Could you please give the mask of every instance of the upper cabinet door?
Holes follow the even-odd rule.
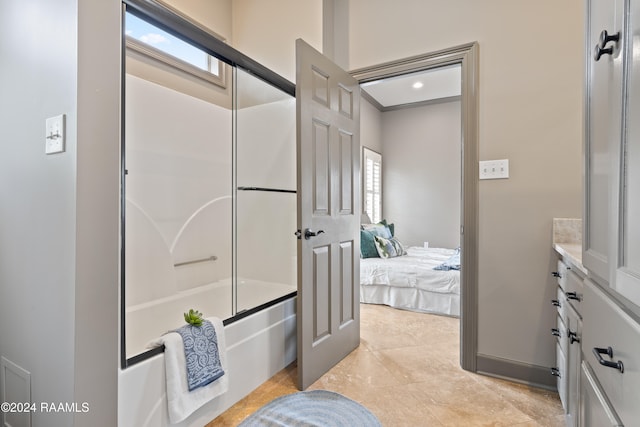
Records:
[[[623,42],[622,37],[624,0],[591,0],[588,4],[586,71],[586,83],[585,176],[585,194],[583,248],[583,263],[597,278],[603,284],[609,284],[611,251],[615,226],[610,208],[616,203],[612,198],[615,194],[612,186],[617,168],[615,151],[621,140],[622,108]]]
[[[619,222],[617,236],[618,241],[616,262],[615,281],[611,284],[613,288],[640,308],[640,123],[638,119],[640,115],[640,42],[637,37],[640,31],[640,5],[638,1],[631,1],[629,6],[627,38],[625,50],[626,60],[625,108],[624,137],[622,147],[619,153],[620,164],[618,178],[620,191],[617,209],[619,213],[616,218]]]

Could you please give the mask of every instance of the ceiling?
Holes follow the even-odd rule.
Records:
[[[461,96],[461,66],[458,64],[434,69],[363,83],[361,87],[385,109],[402,105],[416,103],[457,96]]]

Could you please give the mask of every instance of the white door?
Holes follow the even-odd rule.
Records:
[[[298,342],[298,387],[304,390],[359,345],[360,337],[359,310],[359,280],[360,164],[359,119],[360,89],[356,80],[299,38],[296,42],[297,74],[296,96],[297,100],[298,224],[299,229],[298,256],[297,334]]]

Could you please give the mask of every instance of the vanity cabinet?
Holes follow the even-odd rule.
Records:
[[[640,25],[640,0],[587,0],[585,118],[584,175],[583,246],[582,263],[587,270],[587,277],[583,282],[584,296],[582,311],[581,363],[579,389],[580,412],[578,421],[580,426],[640,425],[640,220],[640,95]]]
[[[552,328],[551,334],[556,337],[556,366],[551,368],[551,373],[557,377],[557,388],[566,416],[566,426],[578,426],[580,414],[580,384],[582,353],[580,345],[582,334],[582,318],[581,314],[583,297],[583,282],[584,276],[578,264],[562,257],[557,264],[557,270],[552,273],[557,279],[558,284],[556,298],[550,302],[557,308],[557,316],[556,327]]]
[[[608,426],[618,427],[623,425],[608,401],[604,393],[598,384],[594,374],[587,363],[583,363],[581,367],[581,379],[580,381],[582,386],[580,398],[580,403],[581,413],[580,415],[581,425],[590,426],[599,426],[603,427]]]
[[[593,377],[593,382],[600,390],[610,404],[610,409],[623,424],[628,426],[639,425],[640,421],[640,325],[598,285],[588,279],[585,281],[584,310],[585,314],[582,338],[582,346],[585,362]]]

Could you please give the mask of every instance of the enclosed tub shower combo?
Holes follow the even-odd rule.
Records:
[[[203,425],[295,358],[295,294],[297,287],[296,230],[295,86],[217,40],[212,34],[164,5],[154,2],[125,1],[126,53],[124,76],[122,167],[122,369],[120,379],[120,417],[123,425],[167,425],[164,386],[163,347],[148,347],[155,338],[184,324],[183,313],[192,308],[224,320],[229,362],[230,392],[179,425]],[[173,65],[153,46],[141,43],[153,22],[153,31],[167,38],[176,35],[197,45],[206,58],[205,75],[179,62]]]

